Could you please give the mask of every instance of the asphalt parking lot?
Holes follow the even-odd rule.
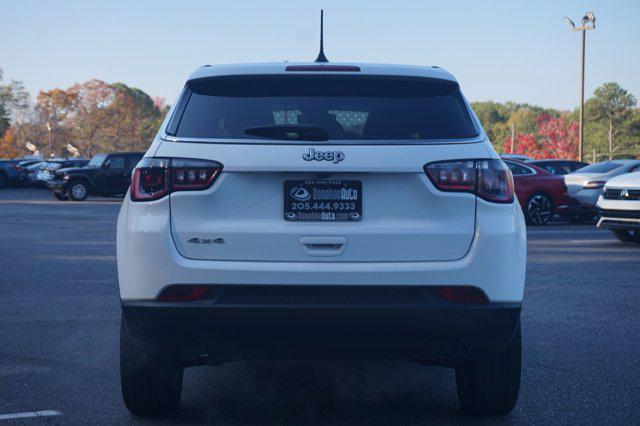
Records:
[[[0,191],[0,424],[4,414],[52,410],[52,416],[8,421],[97,424],[145,423],[132,417],[121,403],[118,362],[119,307],[115,250],[115,228],[119,200],[95,198],[83,203],[58,202],[45,190],[7,188]],[[606,231],[597,230],[594,225],[554,224],[529,230],[528,270],[523,319],[523,376],[519,404],[508,417],[484,419],[488,423],[639,424],[640,418],[640,245],[619,243]],[[448,423],[478,422],[460,412],[456,396],[453,370],[407,363],[375,361],[346,361],[290,364],[278,361],[260,368],[235,362],[217,368],[201,367],[186,370],[181,410],[164,422],[189,423]]]

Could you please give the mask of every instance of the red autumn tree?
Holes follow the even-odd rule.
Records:
[[[5,136],[0,137],[0,158],[12,158],[20,156],[20,151],[16,145],[13,130],[10,126],[4,135]]]
[[[534,158],[541,158],[545,156],[543,148],[538,142],[534,134],[526,134],[518,133],[516,135],[514,147],[514,153],[528,156]]]
[[[574,121],[567,122],[562,115],[557,118],[545,113],[536,117],[536,133],[516,133],[513,153],[525,155],[538,159],[544,158],[577,159],[578,130],[578,124]],[[505,138],[504,152],[511,152],[511,137]]]
[[[555,118],[547,114],[541,114],[536,119],[538,130],[538,142],[543,148],[544,153],[550,158],[569,159],[577,159],[578,133],[578,126],[575,121],[566,122],[563,116]]]

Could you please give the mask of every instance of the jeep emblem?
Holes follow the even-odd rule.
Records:
[[[317,151],[313,148],[310,148],[308,153],[302,154],[302,158],[306,161],[314,161],[312,160],[321,161],[331,161],[336,164],[345,159],[345,154],[341,151]]]

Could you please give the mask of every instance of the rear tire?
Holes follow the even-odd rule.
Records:
[[[545,225],[553,216],[553,212],[552,199],[546,194],[540,193],[532,194],[527,201],[526,206],[525,217],[528,224],[533,225]]]
[[[86,183],[82,181],[72,181],[69,185],[68,193],[71,200],[76,201],[83,201],[88,197],[89,189]]]
[[[640,232],[633,230],[611,230],[615,237],[619,240],[623,242],[632,243],[630,242],[640,243]]]
[[[61,201],[65,201],[69,200],[69,197],[61,193],[57,192],[53,192],[55,198]]]
[[[515,334],[509,345],[498,353],[480,355],[473,358],[456,368],[456,379],[458,398],[464,410],[472,415],[488,415],[509,413],[515,406],[519,393],[521,370],[521,339],[520,326],[519,324]]]
[[[124,319],[122,317],[120,335],[120,370],[122,394],[125,405],[133,414],[141,416],[154,416],[169,413],[178,407],[182,393],[183,367],[176,359],[149,354],[136,347],[127,330]]]

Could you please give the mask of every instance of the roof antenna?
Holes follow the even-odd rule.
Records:
[[[325,63],[329,62],[324,53],[323,44],[323,9],[321,9],[321,20],[320,31],[321,29],[320,36],[320,50],[318,55],[316,59],[315,60],[316,63]]]

